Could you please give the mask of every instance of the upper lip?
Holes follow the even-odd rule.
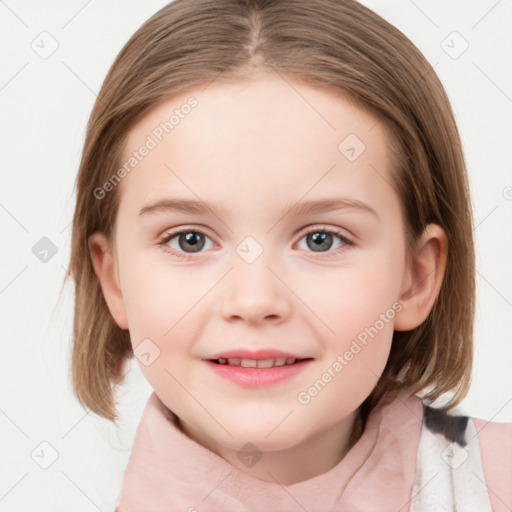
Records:
[[[286,358],[309,359],[310,357],[298,354],[271,349],[264,349],[253,351],[245,349],[234,349],[229,351],[221,352],[207,356],[203,359],[212,360],[222,358],[226,359],[231,358],[236,358],[258,360],[272,359],[286,357]]]

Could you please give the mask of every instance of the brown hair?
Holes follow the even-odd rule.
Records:
[[[221,79],[249,80],[255,70],[270,70],[284,77],[344,95],[377,117],[391,136],[394,162],[393,183],[402,201],[408,247],[412,248],[428,223],[439,224],[448,237],[448,262],[440,292],[427,319],[413,331],[394,333],[390,356],[380,381],[365,404],[374,404],[394,386],[415,393],[428,389],[425,396],[432,400],[449,391],[454,393],[445,408],[458,404],[469,390],[472,365],[474,301],[474,253],[469,188],[460,138],[447,95],[431,65],[407,37],[377,14],[353,0],[177,0],[162,8],[142,25],[121,50],[107,74],[90,116],[76,184],[76,207],[73,220],[70,265],[65,280],[71,275],[75,283],[75,299],[72,362],[72,386],[80,403],[102,417],[117,421],[114,392],[123,375],[123,362],[133,356],[128,330],[120,329],[109,312],[92,265],[87,242],[89,235],[99,230],[112,240],[119,200],[118,187],[98,200],[93,191],[107,182],[121,164],[121,157],[129,130],[154,107],[178,93]]]

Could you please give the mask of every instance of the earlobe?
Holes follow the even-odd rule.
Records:
[[[124,330],[128,329],[128,323],[123,298],[112,252],[110,245],[106,237],[103,233],[98,232],[91,235],[88,240],[88,245],[94,269],[110,312],[118,326]]]
[[[406,331],[414,329],[426,320],[433,306],[441,288],[446,268],[448,247],[446,234],[442,228],[435,224],[429,224],[416,245],[415,251],[411,258],[411,263],[405,274],[401,294],[399,300],[402,305],[402,309],[395,317],[395,330]]]

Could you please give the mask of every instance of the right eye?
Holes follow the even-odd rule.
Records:
[[[158,245],[162,246],[166,252],[169,252],[179,257],[186,258],[190,258],[190,256],[201,251],[206,245],[205,239],[212,240],[202,231],[195,229],[184,229],[166,234],[158,243]],[[167,250],[170,247],[172,251]],[[167,244],[172,241],[171,245]]]

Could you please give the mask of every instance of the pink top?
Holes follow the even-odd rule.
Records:
[[[422,438],[423,453],[428,445],[426,441],[440,443],[439,450],[450,443],[440,434],[426,434],[423,403],[419,397],[402,394],[389,404],[374,408],[369,415],[363,434],[341,461],[328,472],[298,483],[285,485],[260,480],[243,472],[184,434],[176,424],[176,417],[153,392],[147,403],[137,430],[116,506],[116,512],[168,512],[178,510],[185,512],[313,511],[380,512],[426,510],[422,504],[430,502],[426,490],[435,492],[435,485],[421,482],[421,474],[428,475],[417,463],[418,447]],[[512,510],[512,424],[489,423],[482,420],[469,420],[473,432],[478,432],[478,438],[474,435],[473,450],[482,450],[484,477],[480,486],[485,493],[480,495],[481,503],[489,504],[485,510],[503,511]],[[451,450],[451,459],[446,458],[445,453],[433,459],[446,469],[446,461],[462,460],[460,453],[455,458]],[[420,490],[424,500],[414,508],[414,497]],[[464,475],[461,470],[448,468],[456,475]],[[478,478],[478,469],[470,471]],[[457,445],[461,452],[467,451]],[[482,465],[478,454],[478,464]],[[490,488],[488,493],[485,484]]]

